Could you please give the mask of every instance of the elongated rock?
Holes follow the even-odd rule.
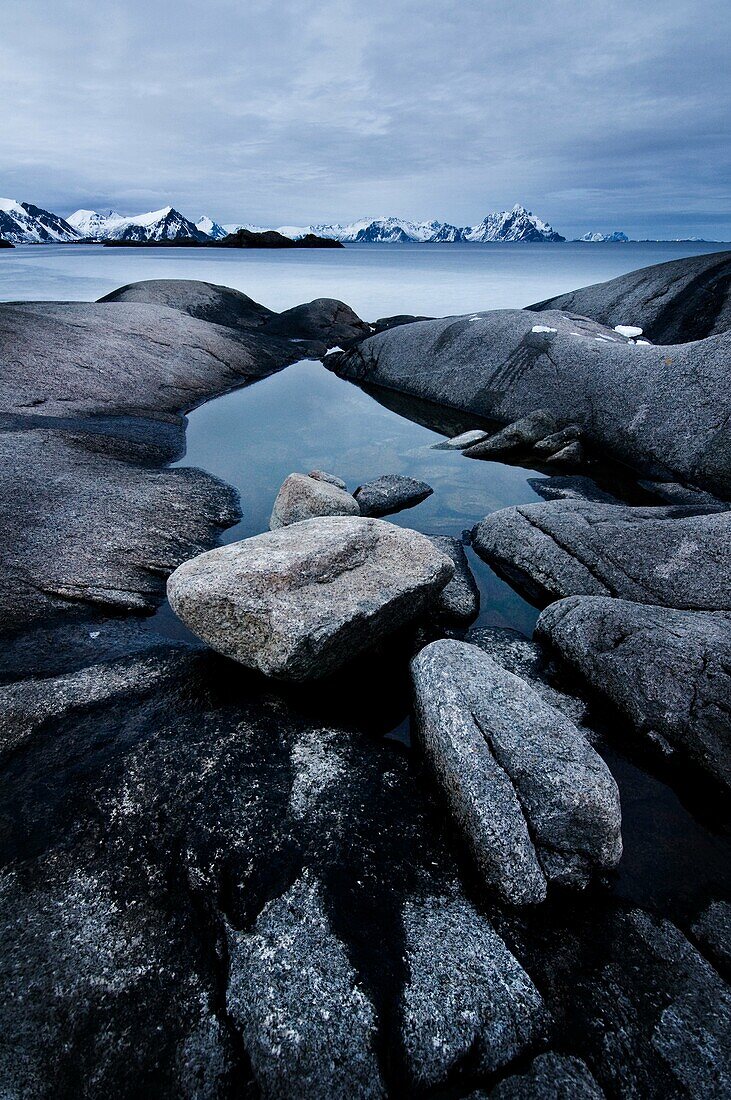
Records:
[[[631,507],[568,499],[501,509],[484,518],[473,530],[473,546],[481,556],[507,574],[540,603],[575,594],[609,595],[644,603],[699,610],[731,609],[731,512],[709,512],[693,507]]]
[[[426,482],[396,474],[388,474],[380,477],[359,487],[354,494],[363,515],[370,516],[382,516],[415,506],[432,494],[433,490]]]
[[[192,631],[218,651],[266,675],[293,680],[311,679],[329,673],[388,633],[414,619],[454,573],[454,564],[423,535],[376,519],[340,516],[309,520],[210,551],[181,565],[168,580],[168,594],[173,610]]]
[[[442,639],[424,648],[411,663],[419,736],[426,755],[454,817],[463,832],[487,886],[495,890],[502,900],[518,905],[543,901],[548,881],[585,886],[593,867],[614,867],[621,856],[620,808],[617,787],[605,764],[572,722],[542,699],[525,681],[510,673],[477,648],[466,643]]]

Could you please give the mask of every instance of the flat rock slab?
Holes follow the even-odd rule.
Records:
[[[634,344],[612,329],[586,318],[552,309],[538,317],[529,310],[503,310],[421,322],[375,334],[327,363],[341,375],[365,385],[376,386],[457,410],[472,421],[510,424],[538,411],[554,416],[558,430],[575,424],[588,451],[617,461],[648,476],[678,480],[705,488],[723,498],[731,498],[731,378],[728,371],[730,332],[712,335],[701,341],[669,347]]]
[[[504,669],[474,645],[442,639],[427,646],[411,662],[419,736],[429,762],[454,817],[464,835],[485,883],[504,901],[515,904],[537,903],[545,899],[548,881],[585,886],[593,868],[615,867],[622,853],[619,794],[607,766],[569,719],[544,701],[525,681]]]
[[[356,500],[345,489],[321,478],[294,473],[286,478],[276,497],[269,524],[272,531],[292,524],[320,516],[343,515],[360,515],[360,508]]]
[[[731,512],[708,512],[691,507],[627,507],[572,499],[507,508],[490,514],[474,528],[472,544],[478,553],[525,589],[538,603],[576,594],[614,596],[644,603],[699,610],[731,609]]]
[[[726,786],[731,786],[731,614],[688,612],[599,597],[572,597],[553,604],[540,615],[537,628],[538,635],[557,648],[562,657],[579,670],[595,690],[609,697],[642,736],[665,749],[679,752]]]
[[[350,964],[345,946],[330,927],[318,882],[308,874],[262,911],[251,933],[228,928],[229,979],[226,996],[228,1010],[250,1056],[254,1074],[264,1096],[309,1100],[317,1096],[339,1100],[375,1100],[386,1095],[373,1047],[376,1015]]]
[[[453,896],[413,898],[404,905],[403,918],[408,975],[404,989],[401,1010],[401,1031],[409,1078],[421,1090],[444,1084],[452,1070],[469,1055],[477,1074],[494,1073],[530,1048],[545,1033],[548,1017],[542,999],[533,982],[489,922],[461,893],[455,891]]]
[[[391,474],[382,476],[359,487],[353,494],[359,505],[361,513],[366,516],[384,516],[415,506],[433,493],[433,489],[427,483],[401,475]]]
[[[481,442],[488,438],[488,434],[485,430],[473,429],[462,433],[458,435],[432,445],[432,449],[443,450],[462,450]]]
[[[534,311],[561,310],[587,317],[611,327],[618,325],[639,326],[654,343],[673,344],[699,340],[711,335],[726,332],[731,326],[731,251],[679,259],[639,269],[603,283],[594,284],[528,307]]]
[[[312,679],[330,673],[388,633],[415,618],[454,573],[454,564],[423,535],[374,519],[341,516],[314,519],[213,550],[181,565],[168,580],[168,594],[173,610],[194,633],[218,651],[266,675],[294,680]]]

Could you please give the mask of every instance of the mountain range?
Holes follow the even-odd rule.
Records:
[[[365,243],[446,242],[465,241],[485,243],[490,242],[563,242],[566,238],[518,203],[512,210],[488,214],[478,225],[462,227],[439,221],[414,222],[395,217],[385,217],[366,219],[348,224],[325,224],[305,226],[278,226],[279,233],[296,238],[311,233],[348,243]]]

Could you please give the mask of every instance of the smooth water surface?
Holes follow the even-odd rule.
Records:
[[[349,245],[342,249],[284,251],[168,248],[106,248],[100,245],[28,245],[0,251],[0,300],[95,300],[125,284],[144,279],[198,279],[237,288],[276,311],[322,296],[343,300],[366,320],[402,313],[440,316],[498,308],[522,307],[539,300],[653,264],[685,256],[724,250],[723,244],[652,242],[620,244],[447,244]]]
[[[267,531],[272,506],[280,485],[290,473],[322,469],[344,478],[351,492],[362,483],[386,473],[397,473],[427,481],[435,492],[419,505],[387,518],[395,523],[427,533],[460,537],[488,513],[509,505],[540,500],[527,483],[532,471],[498,463],[467,459],[459,452],[433,449],[445,437],[386,408],[359,388],[327,371],[320,363],[303,361],[249,387],[208,402],[190,415],[186,436],[187,452],[180,465],[200,467],[235,486],[240,495],[243,520],[223,534],[226,543]],[[530,635],[538,613],[467,549],[482,595],[481,624],[511,626]]]

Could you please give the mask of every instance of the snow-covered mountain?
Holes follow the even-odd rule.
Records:
[[[69,223],[77,228],[80,235],[96,238],[129,241],[144,241],[175,240],[181,238],[191,238],[203,241],[209,239],[209,235],[201,230],[193,223],[172,207],[168,206],[158,210],[138,215],[124,216],[111,211],[106,214],[81,209],[70,216]]]
[[[28,243],[52,243],[73,241],[79,239],[79,234],[69,222],[50,212],[28,203],[8,199],[0,198],[0,237],[17,244]]]
[[[264,232],[269,231],[272,227],[264,227],[248,223],[224,223],[222,227],[226,235],[236,233],[239,229],[244,229],[250,232]],[[294,236],[294,234],[287,233],[283,234],[289,236]]]
[[[298,238],[310,233],[348,243],[448,242],[461,241],[481,242],[520,241],[545,241],[556,242],[566,240],[549,226],[519,204],[513,210],[488,214],[479,225],[462,227],[438,221],[413,222],[397,217],[382,217],[362,220],[343,225],[333,224],[302,226],[282,226],[277,230],[287,236]]]
[[[496,212],[489,214],[476,226],[468,227],[463,230],[461,239],[476,242],[562,242],[566,240],[550,226],[519,204],[516,204],[511,211]]]
[[[576,240],[585,243],[624,243],[629,241],[628,237],[624,232],[618,231],[611,232],[613,233],[588,232]]]
[[[214,240],[219,240],[226,236],[227,232],[226,228],[214,221],[209,216],[201,216],[196,223],[196,228],[207,236]]]

